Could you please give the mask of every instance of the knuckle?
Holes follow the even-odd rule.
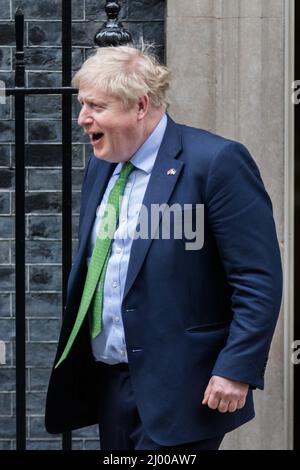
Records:
[[[216,401],[214,400],[209,400],[208,404],[209,408],[214,409],[218,408],[216,407],[218,406]]]
[[[225,413],[227,410],[228,409],[224,406],[219,406],[218,409],[221,413]]]
[[[208,405],[210,409],[214,410],[218,407],[216,405],[210,404]]]

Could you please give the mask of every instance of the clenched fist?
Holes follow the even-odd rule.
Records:
[[[249,385],[222,377],[216,376],[212,376],[205,391],[204,397],[202,403],[212,409],[217,410],[222,413],[233,412],[244,407],[247,394],[248,393]]]

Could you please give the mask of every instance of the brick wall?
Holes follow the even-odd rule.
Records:
[[[31,96],[26,99],[26,264],[26,268],[27,398],[27,449],[61,449],[61,436],[50,436],[44,429],[44,406],[46,389],[59,331],[61,314],[61,218],[62,199],[61,194],[61,122],[60,118],[61,100],[60,96]],[[15,395],[14,342],[15,336],[14,301],[14,129],[12,99],[8,98],[6,105],[0,104],[0,339],[6,344],[6,364],[0,367],[0,449],[15,449]],[[8,86],[14,86],[14,26],[13,17],[16,7],[22,6],[25,16],[26,86],[61,86],[61,0],[0,0],[0,79]],[[163,58],[164,50],[164,24],[165,0],[122,0],[121,18],[136,39],[156,41],[158,54]],[[73,0],[73,70],[77,69],[93,48],[93,36],[105,19],[104,0]],[[81,184],[87,155],[90,149],[76,123],[78,107],[74,96],[73,115],[73,246],[75,250]],[[98,448],[97,428],[91,427],[73,433],[73,449],[91,449]]]

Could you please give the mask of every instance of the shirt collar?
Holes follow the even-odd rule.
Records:
[[[142,170],[148,174],[152,171],[160,146],[162,142],[167,125],[167,117],[165,113],[153,131],[147,139],[131,158],[130,160],[133,165],[138,169]],[[120,174],[123,163],[119,162],[117,165],[112,175]]]

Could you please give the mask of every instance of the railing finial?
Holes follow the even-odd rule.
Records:
[[[15,16],[21,16],[19,15],[23,16],[23,12],[21,7],[20,6],[16,9]]]
[[[121,7],[119,1],[115,0],[106,0],[105,10],[107,15],[108,20],[104,23],[102,27],[99,31],[95,36],[94,40],[97,46],[102,47],[113,46],[117,46],[132,43],[132,38],[131,34],[128,30],[124,28],[123,24],[118,20]]]

